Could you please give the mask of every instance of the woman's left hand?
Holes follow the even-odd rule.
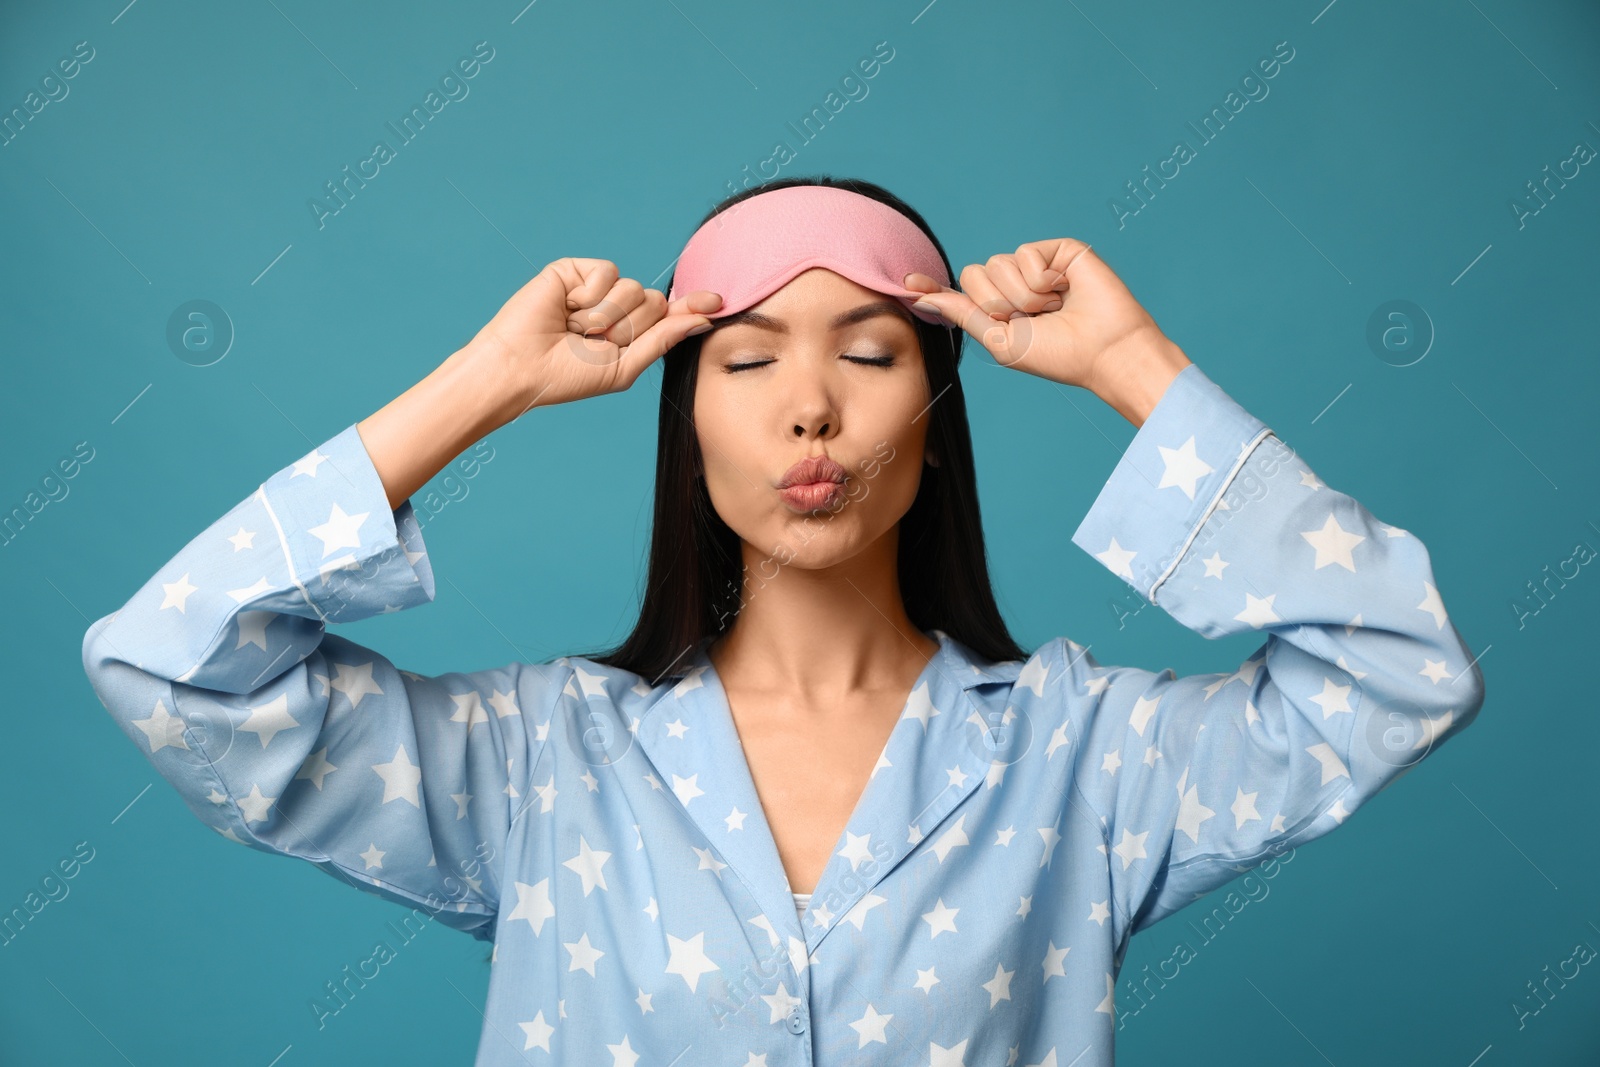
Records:
[[[945,288],[926,275],[913,272],[902,280],[907,288],[920,293],[945,321],[966,331],[1001,363],[1061,383],[1086,388],[1122,409],[1116,398],[1155,375],[1169,378],[1189,363],[1112,270],[1087,244],[1070,237],[1023,243],[1014,253],[994,255],[984,265],[968,264],[958,276],[963,291]]]

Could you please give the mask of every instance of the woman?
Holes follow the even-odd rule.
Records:
[[[1116,978],[1130,935],[1256,866],[1325,833],[1478,713],[1483,678],[1441,604],[1425,545],[1328,485],[1187,359],[1094,252],[1071,238],[1037,241],[963,270],[956,290],[945,254],[918,213],[870,182],[787,179],[736,196],[710,213],[680,256],[670,299],[595,259],[559,259],[538,272],[466,346],[399,398],[282,469],[194,540],[84,639],[84,666],[108,710],[203,820],[236,841],[309,860],[335,876],[495,944],[478,1064],[1111,1063]],[[664,356],[654,531],[642,615],[626,642],[606,654],[423,677],[324,628],[432,600],[434,573],[408,498],[471,443],[531,410],[626,388]],[[1095,392],[1138,430],[1071,540],[1202,636],[1264,630],[1263,645],[1234,671],[1192,676],[1103,665],[1065,636],[1028,653],[1009,636],[988,586],[958,362],[963,332],[1011,368]],[[327,1013],[349,995],[330,984]]]

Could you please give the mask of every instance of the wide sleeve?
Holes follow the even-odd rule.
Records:
[[[1243,632],[1263,632],[1265,641],[1233,672],[1184,676],[1129,667],[1105,667],[1071,641],[1062,683],[1085,713],[1074,772],[1077,787],[1104,827],[1119,942],[1255,866],[1337,828],[1358,808],[1475,718],[1485,696],[1481,670],[1446,613],[1425,546],[1415,534],[1377,519],[1355,499],[1327,485],[1279,438],[1191,363],[1180,372],[1136,434],[1072,539],[1148,601],[1208,639]]]
[[[93,688],[116,722],[201,820],[226,837],[260,850],[299,857],[360,890],[433,913],[441,922],[482,939],[492,939],[506,842],[513,822],[550,809],[530,792],[553,708],[572,675],[569,666],[513,663],[495,669],[427,676],[400,670],[383,655],[325,630],[327,626],[414,607],[435,597],[431,565],[409,499],[394,511],[354,424],[272,476],[186,545],[115,612],[94,622],[83,637],[83,665]]]

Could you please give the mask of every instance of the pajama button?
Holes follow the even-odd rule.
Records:
[[[788,1016],[787,1023],[790,1032],[797,1035],[804,1033],[806,1026],[805,1017],[801,1008],[797,1006],[793,1008]]]

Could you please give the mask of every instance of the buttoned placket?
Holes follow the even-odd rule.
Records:
[[[931,631],[941,646],[920,674],[881,753],[897,752],[896,762],[870,778],[836,846],[844,845],[851,833],[887,847],[887,855],[859,871],[837,846],[813,892],[805,923],[797,913],[786,874],[739,739],[727,695],[702,642],[671,689],[643,713],[637,732],[639,746],[657,768],[716,768],[722,800],[746,813],[746,825],[730,835],[720,813],[692,798],[682,808],[754,898],[779,943],[792,946],[783,958],[795,999],[781,1025],[805,1044],[803,1062],[810,1062],[811,1033],[808,970],[819,945],[859,901],[909,856],[928,834],[942,832],[944,819],[980,786],[991,769],[992,748],[987,734],[996,716],[985,716],[970,689],[1012,684],[1022,665],[1017,661],[977,666],[944,631]],[[690,729],[669,732],[666,724],[681,719]],[[827,921],[814,922],[820,906]]]

